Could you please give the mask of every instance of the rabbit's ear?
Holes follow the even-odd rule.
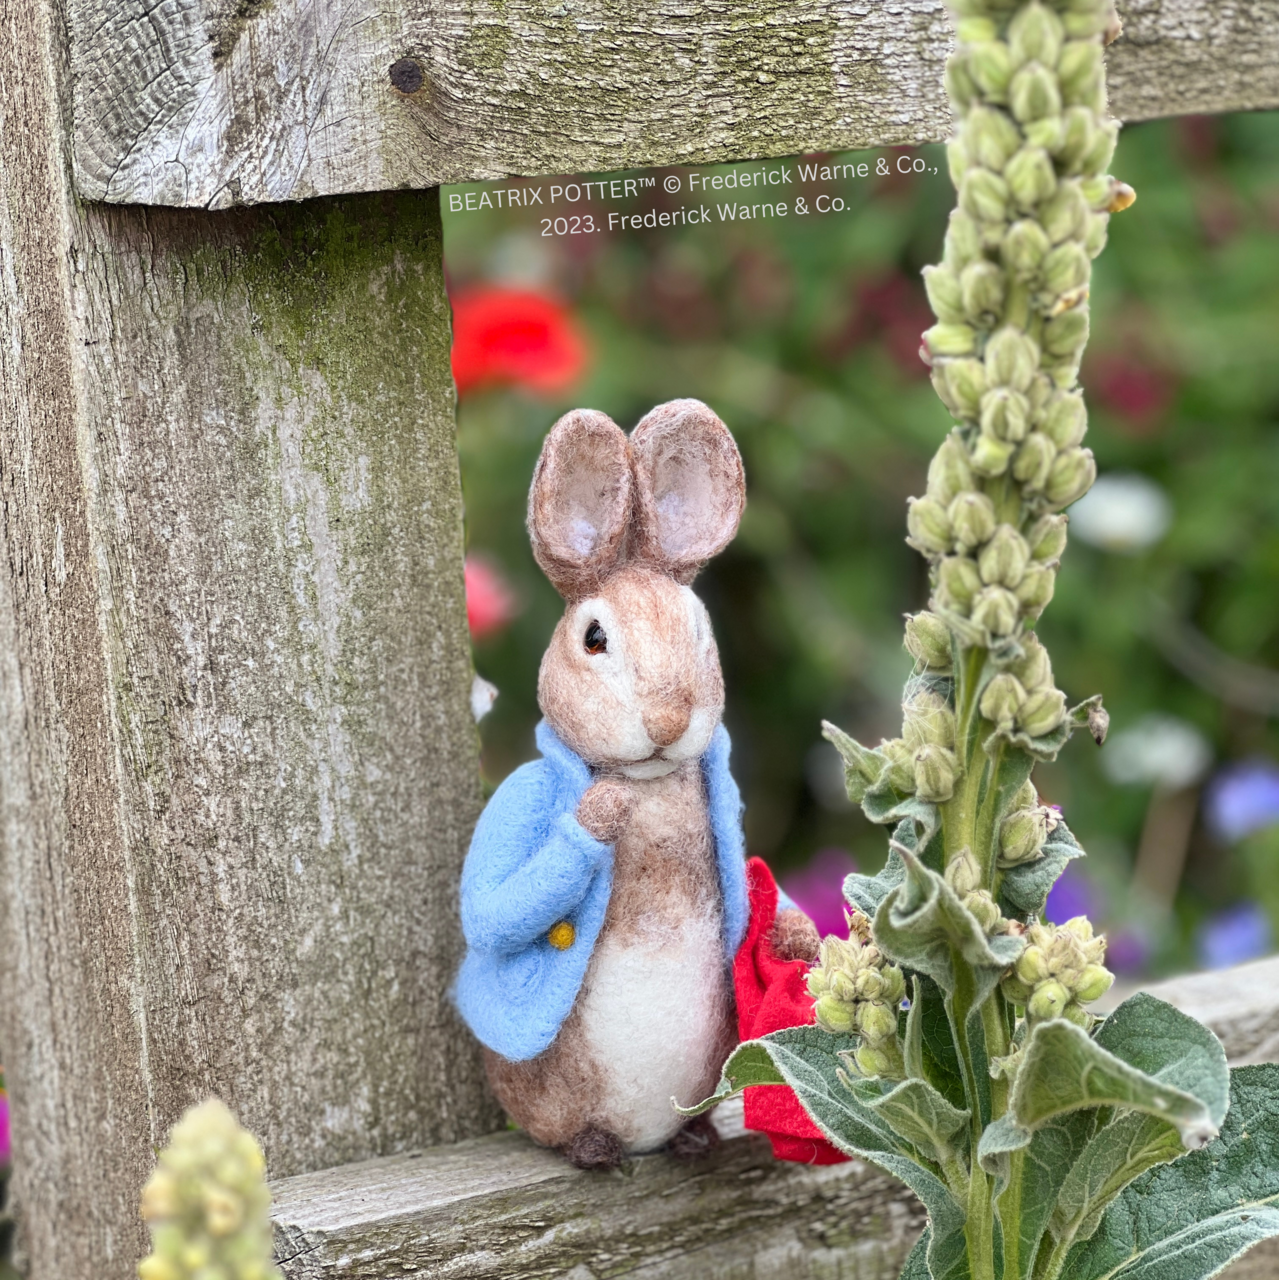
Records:
[[[683,399],[668,402],[651,410],[633,431],[630,442],[635,475],[637,557],[659,567],[682,583],[690,582],[704,562],[724,548],[735,534],[745,503],[745,476],[740,454],[730,433],[717,415],[699,400]]]
[[[529,497],[528,526],[535,559],[561,595],[570,600],[592,593],[616,563],[631,518],[632,482],[626,435],[606,414],[586,409],[569,412],[554,425],[545,440],[533,479]]]

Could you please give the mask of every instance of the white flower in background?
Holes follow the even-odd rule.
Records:
[[[1144,717],[1131,727],[1111,735],[1102,750],[1103,770],[1111,781],[1120,784],[1152,784],[1166,790],[1179,790],[1198,782],[1212,765],[1213,751],[1207,739],[1193,725],[1176,717],[1155,713]]]
[[[499,692],[496,686],[478,675],[473,680],[470,698],[471,707],[474,718],[477,723],[492,709]]]
[[[1134,553],[1151,546],[1162,538],[1171,523],[1172,509],[1168,496],[1158,484],[1146,476],[1135,473],[1113,473],[1100,476],[1091,490],[1070,509],[1070,533],[1089,543],[1110,551]]]

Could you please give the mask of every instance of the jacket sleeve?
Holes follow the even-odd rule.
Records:
[[[517,952],[533,943],[559,921],[571,916],[586,894],[596,876],[610,869],[612,848],[588,835],[570,812],[557,812],[564,799],[556,795],[545,761],[534,761],[513,772],[499,787],[481,815],[462,871],[461,914],[465,938],[471,947],[486,951]]]

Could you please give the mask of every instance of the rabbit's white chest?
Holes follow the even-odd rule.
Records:
[[[635,784],[636,802],[628,827],[615,849],[614,888],[605,927],[598,941],[580,999],[581,1027],[604,1086],[603,1110],[609,1127],[634,1151],[657,1148],[684,1123],[671,1106],[672,1096],[685,1106],[713,1090],[731,1036],[732,996],[722,937],[722,903],[700,772],[695,766],[670,777]]]

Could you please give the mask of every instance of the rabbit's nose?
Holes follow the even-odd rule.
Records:
[[[644,715],[643,720],[645,729],[649,737],[658,748],[665,748],[678,741],[687,729],[690,721],[692,706],[691,699],[676,696],[663,700],[658,707]]]

